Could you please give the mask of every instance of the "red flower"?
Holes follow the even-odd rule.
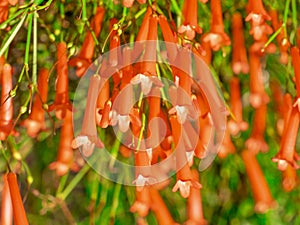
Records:
[[[151,209],[153,212],[156,218],[158,225],[177,225],[179,224],[175,223],[168,209],[159,193],[156,189],[152,188],[150,188],[151,205]]]
[[[10,92],[12,89],[12,67],[8,64],[4,64],[2,72],[1,81],[1,85],[2,89],[1,96],[0,117],[0,140],[5,140],[9,134],[17,134],[13,130],[13,100],[11,96],[10,97]]]
[[[211,27],[210,32],[204,35],[203,41],[206,42],[210,43],[211,49],[214,51],[218,51],[221,47],[230,45],[231,42],[229,37],[228,36],[224,31],[223,17],[222,14],[221,1],[219,0],[211,0],[211,9],[212,13],[211,18],[212,22],[211,23]]]
[[[7,175],[7,179],[9,186],[12,203],[14,219],[14,224],[17,225],[28,225],[28,221],[26,215],[26,214],[22,200],[20,193],[20,191],[18,185],[16,174],[9,172]]]
[[[287,64],[288,62],[288,50],[290,46],[290,44],[285,34],[283,28],[279,34],[278,34],[276,38],[278,43],[281,55],[280,58],[280,62],[284,64]],[[275,31],[279,29],[282,25],[282,23],[278,21],[278,14],[276,10],[270,10],[271,21],[272,23],[273,28]]]
[[[73,150],[72,146],[73,134],[73,126],[72,113],[71,111],[67,111],[66,115],[63,121],[63,124],[61,130],[60,141],[58,149],[57,160],[49,165],[50,170],[56,170],[56,174],[59,176],[62,176],[66,174],[69,170],[70,169],[77,170],[76,166],[73,162]]]
[[[277,205],[272,196],[268,185],[266,181],[262,171],[253,152],[248,150],[244,150],[241,155],[245,165],[246,171],[250,184],[253,195],[255,202],[255,206],[254,210],[259,213],[265,213],[268,209],[273,208]]]
[[[242,109],[242,105],[240,93],[240,83],[238,78],[234,77],[233,77],[230,82],[230,95],[231,109],[233,114],[235,118],[229,120],[228,124],[228,128],[230,132],[232,135],[236,135],[240,133],[240,131],[244,131],[248,129],[248,123],[244,121],[243,122]]]
[[[83,76],[85,72],[92,62],[93,54],[94,56],[95,43],[92,35],[90,31],[88,31],[86,35],[80,51],[78,55],[73,58],[69,61],[70,66],[77,66],[76,75],[79,77]],[[99,6],[101,7],[98,7],[94,18],[93,19],[91,23],[91,28],[94,32],[96,39],[99,35],[102,27],[102,22],[104,17],[105,11],[104,7]]]
[[[180,192],[180,193],[183,198],[187,198],[190,194],[190,188],[193,187],[197,188],[201,188],[201,184],[196,180],[193,178],[188,162],[185,149],[183,145],[183,131],[182,126],[178,121],[176,117],[177,116],[170,116],[170,121],[172,129],[172,133],[175,146],[176,156],[176,171],[177,169],[176,176],[177,181],[176,183],[172,190],[174,192],[178,190],[179,188]]]
[[[297,106],[300,113],[300,63],[299,65],[300,59],[300,55],[299,48],[295,47],[292,47],[291,49],[292,63],[294,68],[295,82],[296,86],[297,98],[296,103],[295,101],[294,106]]]
[[[253,26],[260,25],[266,21],[264,20],[271,20],[271,18],[268,14],[264,8],[262,0],[249,0],[247,8],[249,12],[245,20],[247,21],[251,21],[251,22]]]
[[[99,93],[100,81],[101,79],[99,75],[93,75],[90,79],[90,84],[88,92],[87,101],[86,107],[83,120],[82,127],[80,135],[75,138],[72,143],[72,147],[75,148],[82,146],[82,152],[85,157],[89,157],[93,152],[95,146],[99,147],[97,148],[102,148],[103,144],[99,138],[97,133],[96,122],[96,110],[97,98]]]
[[[244,41],[242,18],[240,14],[238,13],[234,13],[232,19],[232,35],[233,39],[232,54],[232,69],[235,74],[244,73],[246,73],[245,74],[249,72],[249,66],[247,58],[247,52],[245,46],[245,39]]]
[[[264,104],[255,110],[253,125],[250,138],[246,141],[246,145],[249,150],[255,152],[253,153],[257,153],[260,151],[264,152],[268,151],[268,146],[264,138],[264,133],[266,125],[267,110],[267,106]]]
[[[56,90],[56,94],[55,99],[53,104],[49,106],[49,111],[51,111],[55,110],[55,114],[58,119],[62,119],[65,117],[67,109],[68,110],[72,110],[72,105],[69,99],[68,86],[68,67],[67,50],[67,46],[65,42],[60,42],[57,47],[57,60],[58,58],[57,69]]]
[[[300,158],[295,151],[295,148],[298,131],[300,119],[299,116],[299,112],[297,108],[293,108],[287,124],[283,134],[280,147],[280,151],[278,153],[273,159],[274,162],[278,162],[278,167],[281,171],[286,169],[288,164],[291,164],[294,168],[298,169],[299,167],[296,162],[300,160]]]
[[[250,101],[251,105],[255,108],[257,108],[264,104],[268,103],[269,99],[269,98],[264,89],[263,77],[259,54],[258,56],[257,54],[251,52],[250,55]]]
[[[178,32],[182,34],[184,32],[187,38],[187,39],[191,40],[195,38],[196,33],[202,33],[202,31],[201,27],[198,26],[198,17],[197,19],[198,13],[198,5],[197,0],[185,0],[184,3],[182,12],[184,19],[184,21],[182,25],[178,28]]]
[[[204,217],[203,212],[202,202],[201,193],[200,189],[199,189],[192,187],[190,192],[190,196],[188,197],[187,204],[187,214],[188,220],[186,223],[186,225],[204,225],[208,224]],[[199,182],[199,175],[197,170],[193,169],[192,172],[191,170],[193,178]]]
[[[42,105],[46,103],[48,94],[48,83],[49,71],[46,69],[42,69],[40,72],[38,79],[38,92],[36,96],[35,97],[35,101],[34,101],[31,113],[27,119],[23,122],[23,126],[25,126],[27,130],[27,134],[31,137],[36,137],[39,133],[41,131],[45,129],[46,128],[45,119],[45,115],[44,117],[45,111]]]
[[[13,213],[12,203],[11,196],[7,179],[7,174],[5,174],[2,176],[3,180],[2,198],[1,209],[1,225],[12,225]]]

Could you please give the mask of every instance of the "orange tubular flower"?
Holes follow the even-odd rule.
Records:
[[[35,96],[35,100],[32,109],[31,114],[30,114],[28,119],[27,119],[23,122],[23,126],[27,128],[27,134],[31,137],[36,137],[39,133],[41,131],[45,129],[46,128],[43,104],[46,103],[48,94],[48,83],[49,71],[46,69],[42,69],[40,72],[38,80],[38,95]]]
[[[268,185],[258,162],[253,152],[248,150],[244,150],[241,155],[245,165],[246,171],[250,184],[253,195],[255,202],[255,206],[254,210],[258,213],[265,213],[268,209],[276,207],[276,203],[273,199]]]
[[[283,28],[279,34],[278,34],[276,38],[279,45],[280,51],[281,52],[280,61],[281,63],[286,64],[288,63],[288,50],[290,46],[290,44],[285,34]],[[282,25],[283,24],[278,21],[278,14],[276,10],[272,10],[269,12],[270,14],[272,25],[274,30],[277,31]]]
[[[97,148],[102,148],[103,144],[99,138],[97,133],[96,122],[96,109],[97,99],[99,92],[100,82],[101,79],[99,75],[95,74],[90,79],[90,83],[88,91],[87,102],[85,111],[83,121],[82,127],[80,135],[75,138],[72,142],[72,147],[75,148],[82,146],[82,152],[85,157],[89,157],[93,152],[95,146],[99,147]]]
[[[112,31],[110,37],[110,45],[109,60],[108,60],[111,66],[117,66],[121,56],[118,48],[120,45],[120,37],[117,30],[113,30],[114,25],[118,23],[117,19],[113,18],[110,22],[110,28]]]
[[[206,42],[209,42],[212,50],[214,51],[218,51],[221,47],[225,46],[229,46],[231,42],[229,37],[228,36],[224,31],[223,17],[222,13],[221,0],[211,0],[211,9],[212,13],[211,18],[212,22],[211,23],[211,28],[209,33],[205,35],[204,39],[202,39]]]
[[[139,41],[143,41],[147,40],[148,33],[149,27],[149,19],[152,14],[152,8],[150,7],[148,7],[143,19],[143,20],[138,33],[136,39],[137,43]]]
[[[68,110],[72,111],[72,105],[69,99],[68,86],[68,67],[67,50],[67,46],[65,42],[60,42],[57,47],[57,59],[58,57],[57,70],[56,90],[56,94],[55,99],[53,104],[49,106],[49,111],[51,111],[55,110],[55,114],[57,118],[61,120],[65,117],[67,109]]]
[[[250,138],[246,141],[246,144],[247,148],[255,153],[257,153],[260,151],[264,152],[268,151],[268,146],[264,139],[264,133],[266,125],[267,107],[266,105],[262,105],[255,111],[253,125],[251,134]]]
[[[296,169],[290,165],[288,165],[286,169],[286,170],[283,171],[283,176],[282,185],[284,190],[288,192],[292,191],[297,185],[298,183],[298,179]]]
[[[16,174],[15,174],[11,172],[7,174],[7,179],[9,186],[11,197],[13,210],[14,220],[14,224],[17,225],[28,225],[28,221],[26,215],[26,214],[22,200],[20,193],[19,187],[18,186]]]
[[[296,162],[296,161],[300,160],[300,159],[296,152],[295,153],[295,148],[298,131],[300,119],[299,116],[299,112],[297,108],[293,108],[287,124],[283,134],[281,143],[280,150],[276,156],[273,159],[274,162],[278,162],[278,169],[282,170],[286,170],[286,169],[289,163],[290,164],[296,169],[300,168],[299,167]]]
[[[131,212],[134,213],[136,212],[139,216],[143,217],[147,216],[150,208],[151,203],[151,199],[149,189],[151,188],[147,187],[144,187],[141,191],[136,190],[136,200],[133,204],[130,209]]]
[[[175,34],[174,33],[171,29],[167,20],[165,16],[161,15],[159,17],[159,24],[161,28],[162,33],[164,40],[166,43],[166,47],[168,55],[168,57],[170,60],[170,62],[174,62],[174,61],[176,58],[177,54],[177,50],[178,50],[176,46],[177,39]]]
[[[300,28],[298,28],[297,31],[297,36],[296,34],[297,40],[297,45],[299,49],[300,47]]]
[[[13,100],[11,96],[10,98],[10,92],[12,89],[12,68],[9,64],[5,64],[3,67],[1,83],[2,89],[1,95],[0,122],[0,140],[4,140],[8,137],[7,136],[15,132],[11,129],[13,129]]]
[[[176,115],[170,117],[170,121],[172,129],[172,133],[176,150],[176,171],[177,169],[176,176],[177,181],[176,183],[172,190],[174,192],[178,190],[179,189],[182,197],[185,198],[189,197],[190,193],[190,188],[193,187],[197,188],[201,188],[201,184],[196,180],[192,177],[192,174],[190,168],[188,164],[188,160],[186,154],[185,149],[183,145],[183,130],[181,125],[178,121],[176,117]]]
[[[297,47],[292,47],[291,49],[292,63],[294,68],[295,82],[296,86],[297,98],[296,102],[294,103],[294,107],[298,106],[297,107],[300,113],[300,63],[299,65],[300,59],[300,55],[299,48]]]
[[[197,0],[185,0],[184,3],[182,13],[184,18],[184,22],[183,23],[178,29],[178,33],[185,33],[187,39],[192,40],[195,38],[196,33],[200,34],[202,31],[201,27],[198,26],[198,17],[197,19],[198,13],[198,4]]]
[[[80,51],[79,54],[70,60],[69,63],[72,66],[77,66],[76,75],[79,77],[83,76],[85,72],[90,65],[94,54],[95,44],[93,37],[90,31],[88,31],[86,35]],[[94,18],[93,19],[91,23],[91,28],[94,32],[94,33],[97,39],[101,31],[102,26],[102,22],[105,14],[105,8],[101,6],[99,7],[98,7]]]
[[[9,187],[9,185],[7,179],[7,174],[4,174],[2,178],[3,178],[3,184],[2,195],[1,214],[1,225],[12,225],[13,212],[12,203]]]
[[[203,213],[202,202],[201,194],[200,189],[197,189],[193,187],[191,189],[190,195],[187,201],[187,205],[188,221],[184,224],[189,225],[204,225],[208,224],[204,217]],[[199,182],[199,175],[197,170],[193,169],[192,172],[191,170],[193,178]]]
[[[264,89],[262,69],[261,67],[260,58],[256,53],[250,53],[250,101],[251,105],[255,108],[257,108],[264,104],[268,103],[269,99],[269,98]]]
[[[231,109],[233,114],[235,118],[234,119],[230,119],[228,123],[228,128],[230,132],[232,135],[236,135],[240,133],[240,131],[244,131],[248,129],[248,123],[244,121],[243,122],[242,109],[242,105],[240,93],[240,83],[238,78],[234,77],[233,77],[230,82],[230,95]]]
[[[157,24],[158,20],[157,15],[153,14],[149,16],[149,27],[147,37],[147,41],[152,41],[146,44],[145,52],[143,56],[143,60],[144,60],[140,65],[140,69],[138,74],[132,78],[131,83],[134,84],[141,84],[141,90],[145,96],[146,95],[150,92],[150,91],[153,85],[155,85],[159,87],[163,86],[162,82],[157,78],[156,69],[156,52],[157,30]]]
[[[232,19],[232,35],[233,39],[232,54],[232,69],[235,74],[243,73],[245,74],[249,72],[249,66],[247,58],[247,52],[245,46],[245,41],[243,32],[244,30],[243,28],[242,17],[240,13],[234,13]]]
[[[56,173],[58,176],[62,176],[66,174],[70,168],[74,170],[76,170],[75,164],[73,164],[73,150],[72,146],[73,134],[73,128],[72,113],[71,111],[67,111],[66,117],[64,118],[63,123],[61,130],[60,141],[58,151],[57,160],[49,165],[50,170],[56,170]]]
[[[179,224],[175,223],[168,209],[159,193],[156,189],[152,188],[150,188],[151,205],[151,209],[154,213],[158,224],[161,225],[177,225]]]

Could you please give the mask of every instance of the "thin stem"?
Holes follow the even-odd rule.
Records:
[[[139,150],[140,146],[144,131],[145,127],[145,125],[146,117],[144,113],[142,115],[142,126],[140,132],[138,141],[137,146],[137,148],[135,149]]]
[[[23,15],[22,14],[22,19],[20,21],[12,30],[10,35],[8,39],[5,43],[3,47],[1,48],[0,53],[0,57],[2,56],[9,46],[15,37],[22,26],[27,16],[28,9],[27,11],[26,9]]]
[[[122,132],[118,131],[117,136],[116,134],[116,139],[112,147],[111,154],[112,158],[109,164],[109,168],[113,168],[114,164],[116,160],[117,154],[118,156],[118,151],[121,143],[120,139],[122,138]]]
[[[286,25],[288,17],[290,2],[292,0],[286,0],[285,8],[284,13],[283,22],[284,30],[285,34],[287,34]]]
[[[25,55],[24,64],[29,65],[29,54],[30,48],[31,38],[32,28],[33,18],[33,14],[31,14],[33,13],[29,14],[29,21],[28,25],[27,38],[25,51]]]
[[[87,20],[86,5],[86,0],[82,0],[82,19],[85,23]]]
[[[277,34],[278,36],[284,27],[282,25],[276,32],[272,34],[272,35],[265,44],[262,49],[262,51],[266,50],[264,49],[267,48],[272,41],[277,37]]]
[[[121,186],[122,182],[121,182],[123,178],[122,174],[123,174],[122,172],[119,176],[117,183],[115,186],[115,188],[113,196],[113,200],[110,213],[110,218],[114,218],[116,215],[116,211],[118,206],[120,193],[122,185]]]
[[[32,78],[32,82],[35,87],[37,84],[37,37],[37,28],[38,24],[37,23],[37,19],[38,15],[36,11],[34,12],[33,23],[33,65]]]
[[[69,173],[65,174],[65,175],[61,177],[58,188],[57,189],[56,193],[56,197],[59,196],[59,195],[62,191],[65,186],[65,184],[66,184]]]
[[[64,191],[60,193],[57,197],[63,200],[65,200],[68,196],[73,190],[81,180],[84,176],[90,169],[91,168],[90,164],[92,164],[97,160],[97,157],[93,157],[89,163],[89,164],[85,164],[85,165],[76,175],[69,184],[64,190]]]
[[[297,24],[297,9],[296,0],[292,0],[292,18],[294,29],[295,30],[297,30],[298,25]]]

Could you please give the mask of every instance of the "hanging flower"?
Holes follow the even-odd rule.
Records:
[[[90,85],[88,90],[87,103],[84,115],[82,127],[80,135],[75,138],[72,143],[72,147],[75,148],[82,146],[82,152],[85,157],[89,157],[93,152],[95,146],[99,148],[103,148],[103,144],[99,138],[97,133],[96,122],[96,107],[100,84],[101,80],[100,76],[95,74],[90,79]]]
[[[70,169],[75,170],[75,171],[79,169],[74,163],[73,159],[73,155],[74,155],[72,146],[73,136],[73,128],[72,113],[71,111],[67,111],[66,117],[64,118],[63,123],[61,130],[60,141],[58,149],[57,160],[49,165],[50,170],[56,170],[56,173],[58,176],[62,176],[66,174],[69,170]]]
[[[85,37],[84,41],[80,50],[79,54],[70,60],[69,63],[70,66],[77,66],[76,75],[79,77],[83,76],[85,72],[92,62],[93,54],[94,56],[95,42],[91,32],[89,31],[88,31]],[[96,38],[98,38],[102,28],[102,22],[104,18],[105,12],[105,8],[101,6],[99,6],[96,11],[96,13],[91,23],[91,28],[94,32]]]
[[[245,45],[245,41],[243,32],[244,30],[243,28],[242,17],[240,13],[234,13],[232,17],[232,35],[233,39],[232,54],[232,69],[235,74],[243,73],[245,74],[249,72],[249,66],[247,58],[247,53]]]
[[[29,225],[26,214],[22,200],[20,193],[19,187],[18,186],[17,177],[15,173],[11,172],[10,171],[7,175],[7,179],[9,186],[11,199],[12,203],[14,219],[14,224],[17,225]]]
[[[294,168],[298,169],[299,167],[296,162],[300,160],[300,158],[295,151],[295,148],[298,131],[300,119],[299,116],[299,112],[297,108],[293,108],[287,124],[283,134],[281,142],[280,149],[278,153],[273,159],[273,161],[278,163],[278,168],[281,170],[286,170],[288,164],[291,164]]]
[[[170,121],[172,129],[173,138],[175,146],[176,156],[176,170],[177,168],[176,177],[177,181],[175,185],[171,191],[175,192],[179,189],[180,193],[183,198],[187,198],[190,194],[190,188],[193,187],[197,188],[201,188],[201,184],[195,180],[193,179],[186,155],[185,150],[183,145],[182,128],[175,115],[174,115],[170,117]]]
[[[49,71],[46,69],[42,69],[40,72],[38,79],[38,92],[35,98],[33,105],[32,110],[28,118],[24,121],[23,120],[23,125],[27,130],[27,134],[31,137],[36,137],[39,133],[41,131],[45,129],[46,127],[44,113],[45,115],[45,110],[43,105],[46,103],[48,94],[48,83]]]
[[[246,146],[248,150],[255,152],[253,153],[257,153],[260,151],[264,152],[268,151],[268,146],[266,142],[265,143],[264,134],[266,125],[267,107],[266,105],[261,106],[255,110],[253,125],[250,138],[246,141]]]
[[[7,174],[5,174],[2,176],[3,184],[2,194],[1,213],[1,224],[4,225],[12,225],[13,219],[13,212],[11,196],[7,179]]]
[[[269,99],[269,98],[264,89],[263,77],[260,59],[259,55],[258,55],[254,53],[250,53],[250,101],[251,105],[255,108],[257,108],[264,104],[268,103]]]
[[[231,110],[233,114],[234,118],[229,120],[228,123],[228,128],[231,134],[233,135],[237,135],[241,132],[239,131],[244,131],[248,129],[248,123],[244,121],[243,120],[242,109],[242,105],[240,93],[240,83],[238,78],[234,77],[233,77],[230,82],[230,96]]]
[[[140,216],[142,217],[146,217],[147,216],[150,209],[151,201],[150,193],[149,191],[149,187],[144,187],[141,191],[137,191],[136,189],[136,199],[132,206],[131,206],[130,210],[132,213],[136,213]]]
[[[255,202],[255,206],[254,210],[258,213],[264,213],[268,210],[277,206],[277,205],[272,196],[268,185],[258,162],[253,152],[248,150],[244,150],[241,155],[245,165],[246,171],[248,177],[252,192]]]
[[[291,49],[292,63],[294,68],[295,82],[297,95],[297,99],[294,104],[294,108],[295,107],[297,106],[299,113],[300,111],[300,63],[299,65],[300,59],[300,55],[299,48],[297,47],[292,47]]]
[[[206,42],[210,43],[211,49],[214,51],[218,51],[221,47],[225,46],[229,46],[231,42],[229,37],[228,36],[224,31],[223,17],[222,12],[221,1],[219,0],[211,0],[211,8],[212,12],[211,19],[212,20],[211,25],[210,32],[206,34],[205,35],[203,39],[204,42]]]
[[[282,29],[276,38],[279,46],[280,52],[280,62],[284,64],[287,64],[288,62],[288,55],[289,57],[288,51],[290,47],[290,44],[285,34],[283,29]],[[282,24],[278,19],[278,14],[276,10],[270,10],[270,15],[273,28],[276,31],[281,28]]]
[[[153,212],[159,225],[177,225],[179,224],[175,223],[168,209],[159,193],[156,189],[152,188],[150,188],[151,205],[151,209]]]
[[[1,96],[0,117],[0,140],[4,140],[8,137],[7,136],[11,134],[15,135],[17,134],[13,129],[13,100],[11,96],[10,97],[10,92],[12,89],[12,67],[8,64],[4,64],[2,72],[1,81],[1,85],[2,89]]]
[[[49,110],[50,112],[54,110],[55,110],[55,114],[57,118],[61,120],[65,117],[67,109],[68,110],[72,111],[72,105],[69,99],[68,87],[69,83],[68,76],[68,67],[67,50],[67,46],[65,42],[60,42],[57,47],[57,58],[58,60],[57,67],[56,92],[54,103],[49,106]]]
[[[198,26],[198,4],[197,0],[185,0],[184,3],[182,12],[184,19],[184,21],[182,25],[178,28],[178,32],[182,34],[185,33],[187,39],[192,40],[195,38],[196,33],[200,34],[202,31],[201,27]]]
[[[192,187],[190,192],[190,196],[188,197],[187,204],[187,215],[188,219],[186,223],[184,224],[189,225],[205,225],[209,223],[205,220],[203,213],[202,200],[201,193],[200,189],[199,189]],[[197,170],[193,169],[192,172],[191,170],[193,178],[199,182],[199,174]]]

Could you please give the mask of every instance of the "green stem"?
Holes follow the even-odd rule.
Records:
[[[38,40],[37,32],[37,28],[38,24],[37,23],[37,19],[38,15],[36,11],[34,12],[33,23],[33,65],[32,78],[32,82],[34,86],[34,88],[37,84],[37,38]]]
[[[123,178],[122,174],[121,176],[120,174],[116,185],[115,184],[115,188],[113,196],[113,200],[110,213],[110,218],[115,218],[116,214],[117,207],[118,207],[120,192],[121,192],[122,182],[121,182]]]
[[[292,18],[294,29],[295,30],[297,30],[298,25],[297,24],[297,9],[296,0],[292,0]]]
[[[262,49],[263,52],[269,45],[277,36],[282,30],[284,28],[282,25],[276,32],[272,34],[272,35],[265,44]]]
[[[176,0],[171,0],[171,4],[176,14],[180,17],[181,15],[182,14],[180,9],[178,5]]]
[[[121,142],[119,139],[120,138],[121,140],[122,136],[122,132],[118,131],[118,133],[116,135],[116,141],[115,139],[114,143],[112,147],[111,154],[112,157],[109,164],[109,168],[113,168],[115,162],[118,154],[118,152]]]
[[[2,29],[6,28],[7,25],[13,20],[20,15],[23,14],[26,9],[24,8],[25,9],[20,9],[15,12],[15,14],[14,14],[9,18],[7,20],[0,24],[0,29]]]
[[[23,13],[22,18],[18,24],[13,28],[9,37],[7,41],[5,42],[3,47],[1,48],[0,53],[0,57],[2,56],[9,46],[15,37],[22,26],[24,22],[27,17],[27,14],[28,10],[25,10],[24,15]]]
[[[145,125],[146,117],[144,113],[142,115],[142,126],[140,132],[138,141],[137,146],[137,148],[135,149],[139,150],[142,138],[143,138],[144,128],[145,130]]]
[[[82,19],[85,23],[87,20],[86,5],[86,0],[82,0]]]
[[[66,174],[65,175],[61,177],[58,188],[57,189],[56,193],[56,197],[59,196],[59,195],[62,191],[65,186],[67,179],[69,174],[68,173]]]
[[[285,34],[287,34],[286,25],[288,17],[290,2],[292,0],[286,0],[285,9],[284,11],[283,24],[282,26],[284,26],[284,30]]]
[[[27,38],[25,52],[24,64],[29,65],[29,57],[30,47],[31,39],[32,27],[33,19],[33,15],[31,12],[29,15],[29,21],[28,25]]]
[[[60,193],[57,197],[63,200],[65,200],[68,196],[73,190],[76,186],[81,180],[84,176],[90,169],[91,168],[90,164],[92,164],[97,160],[97,157],[93,157],[89,163],[89,164],[85,164],[85,165],[76,175],[64,190],[64,191]]]

